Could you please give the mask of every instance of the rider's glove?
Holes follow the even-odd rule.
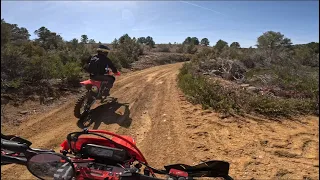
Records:
[[[115,75],[120,76],[120,72],[116,72],[118,73],[115,73]]]

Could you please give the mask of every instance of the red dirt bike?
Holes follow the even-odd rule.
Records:
[[[88,120],[88,114],[89,116],[91,106],[95,103],[96,100],[101,100],[101,104],[105,101],[107,97],[105,96],[104,95],[107,90],[107,83],[109,82],[103,81],[96,81],[91,79],[83,81],[79,83],[86,88],[87,92],[77,100],[77,101],[74,108],[74,116],[82,121],[84,121]],[[113,74],[109,71],[106,73],[109,75],[121,75],[119,74]]]
[[[31,142],[13,135],[11,139],[9,136],[1,137],[1,165],[12,164],[12,163],[26,166],[30,173],[40,179],[71,180],[138,180],[160,180],[154,174],[166,175],[166,180],[186,180],[198,177],[222,177],[229,180],[232,179],[228,174],[229,170],[229,163],[222,161],[209,161],[194,166],[190,166],[182,164],[176,164],[165,166],[163,171],[151,167],[148,163],[143,155],[137,147],[133,138],[129,136],[124,136],[101,130],[89,130],[85,129],[80,132],[75,132],[68,134],[66,140],[62,142],[61,146],[60,155],[52,150],[48,150],[34,149],[30,148]],[[111,136],[109,139],[106,135]],[[144,168],[142,173],[142,166]]]

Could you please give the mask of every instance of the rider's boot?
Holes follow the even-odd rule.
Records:
[[[104,92],[106,88],[107,87],[106,82],[101,82],[100,91],[100,95],[101,97],[104,96]]]
[[[110,86],[107,82],[103,82],[102,86],[101,87],[101,95],[100,93],[101,99],[101,103],[103,103],[105,99],[109,96],[110,96],[110,87],[108,86]]]
[[[108,97],[110,94],[110,89],[106,87],[105,88],[103,92],[103,96]]]
[[[109,89],[107,88],[105,88],[102,93],[101,96],[101,103],[104,103],[106,99],[110,94],[109,93]]]

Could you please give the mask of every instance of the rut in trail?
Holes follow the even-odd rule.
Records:
[[[299,179],[308,178],[319,179],[319,148],[318,131],[319,125],[317,117],[305,117],[299,121],[285,120],[278,122],[267,120],[258,120],[231,117],[224,119],[220,119],[218,114],[208,111],[204,111],[197,105],[193,105],[186,101],[183,95],[177,87],[176,78],[182,63],[165,65],[134,72],[118,78],[111,92],[111,96],[118,98],[118,102],[111,105],[97,105],[93,116],[95,121],[89,128],[109,130],[121,134],[132,135],[137,141],[137,145],[152,166],[159,168],[172,163],[184,163],[192,165],[201,161],[213,159],[230,161],[230,175],[236,179],[272,179],[276,178]],[[81,130],[77,125],[77,120],[73,115],[73,110],[76,99],[71,99],[66,104],[45,114],[32,116],[18,127],[4,127],[3,131],[7,134],[17,134],[33,142],[32,147],[52,148],[58,150],[61,143],[69,132]],[[9,180],[16,179],[34,179],[24,166],[10,165],[1,168],[1,178]]]

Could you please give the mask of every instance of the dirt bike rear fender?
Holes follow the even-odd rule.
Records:
[[[101,85],[101,82],[100,81],[96,81],[89,79],[90,80],[86,80],[79,83],[86,86],[87,85],[93,85],[98,87],[99,89]]]

